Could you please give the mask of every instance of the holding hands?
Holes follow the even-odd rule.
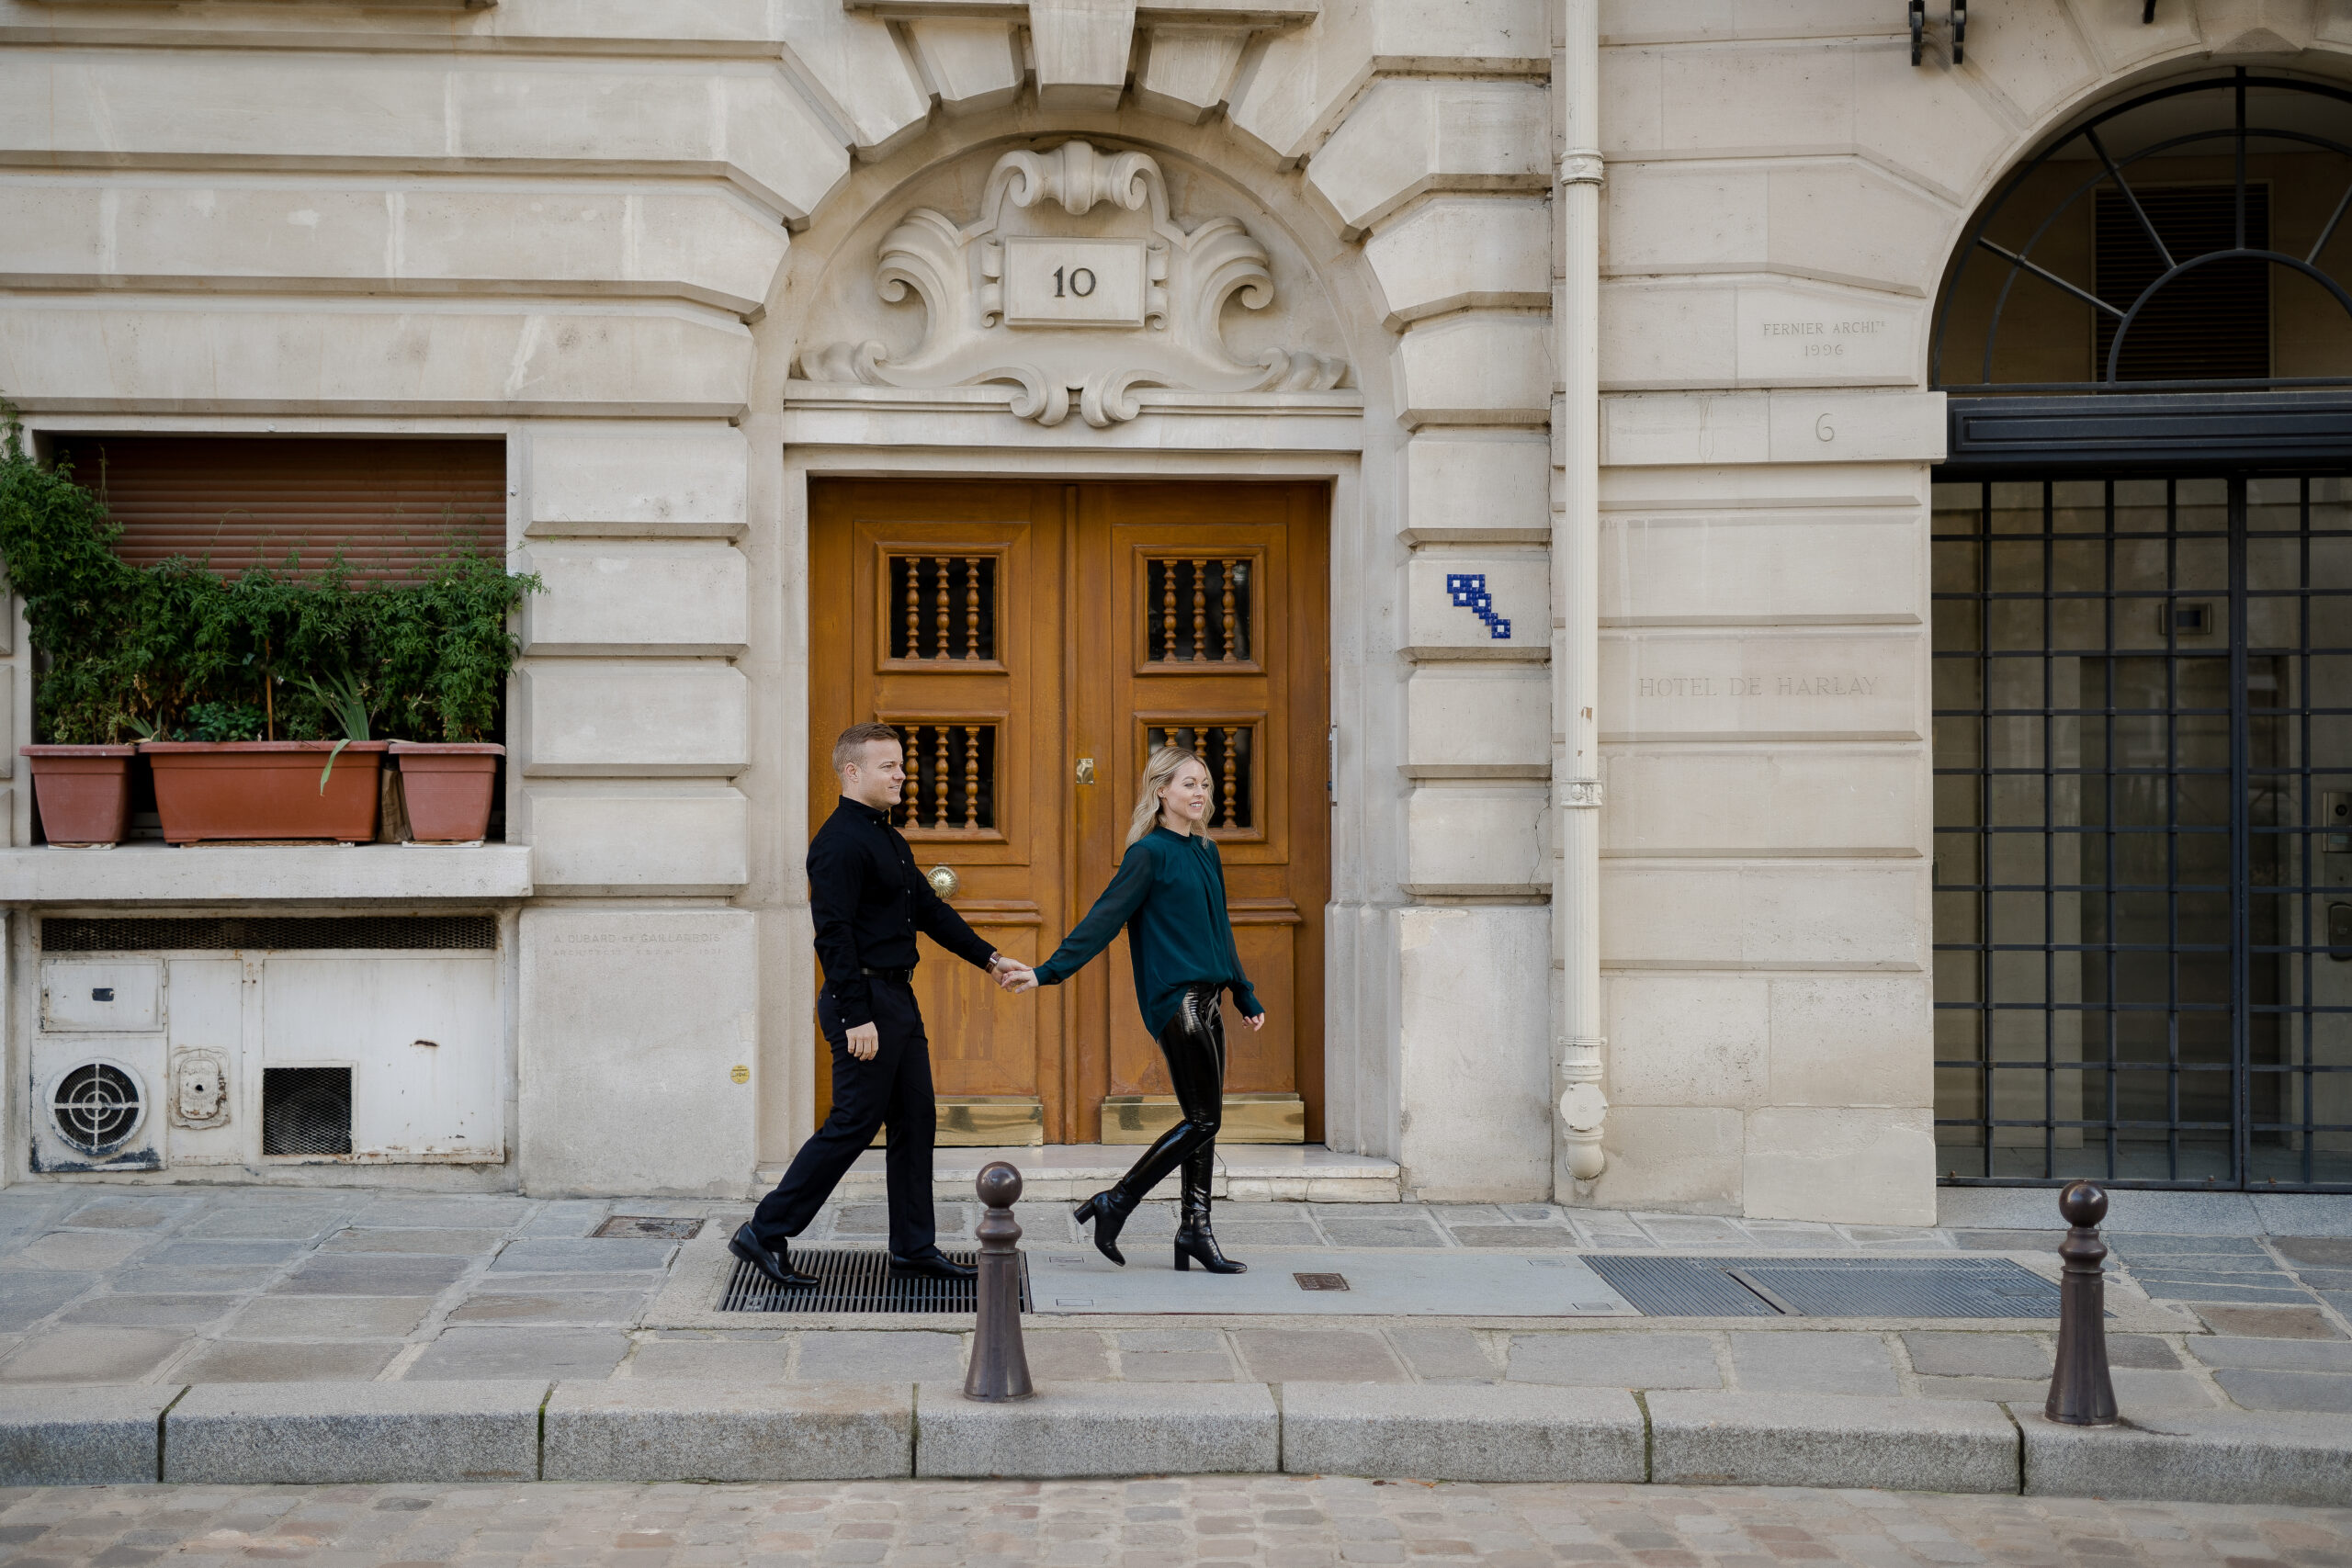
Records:
[[[1033,967],[999,953],[991,962],[989,972],[991,977],[1001,989],[1010,994],[1017,994],[1035,987],[1038,984]]]

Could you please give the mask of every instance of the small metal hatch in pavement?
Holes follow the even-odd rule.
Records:
[[[1702,1317],[1777,1316],[1900,1318],[2057,1317],[2060,1306],[2058,1285],[2007,1258],[1719,1257],[1587,1254],[1581,1259],[1645,1315]]]

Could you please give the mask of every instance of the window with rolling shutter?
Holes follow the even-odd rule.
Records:
[[[2261,378],[2271,375],[2270,267],[2260,260],[2233,257],[2185,272],[2148,300],[2124,337],[2116,379]],[[2136,188],[2139,204],[2175,263],[2239,246],[2236,187],[2229,184]],[[2097,294],[2109,303],[2128,312],[2151,283],[2168,270],[2128,197],[2113,189],[2100,189],[2095,206]],[[2258,249],[2269,244],[2269,187],[2250,180],[2245,187],[2245,246]],[[2119,321],[2104,312],[2096,312],[2095,374],[2103,378]]]
[[[303,573],[320,570],[340,551],[360,581],[414,581],[421,563],[458,547],[498,561],[505,555],[505,457],[503,441],[91,434],[60,437],[55,449],[124,528],[117,548],[132,564],[148,565],[176,555],[205,559],[215,571],[232,576],[258,564],[281,570],[293,557]]]

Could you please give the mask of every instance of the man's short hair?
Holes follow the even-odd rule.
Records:
[[[839,735],[831,753],[832,768],[838,773],[857,760],[860,750],[870,741],[888,741],[904,749],[902,739],[895,726],[878,722],[867,722],[851,726]]]

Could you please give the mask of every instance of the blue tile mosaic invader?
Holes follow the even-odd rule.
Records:
[[[1487,589],[1484,573],[1448,573],[1446,580],[1447,591],[1454,606],[1471,609],[1489,629],[1491,639],[1509,639],[1511,635],[1511,622],[1495,613],[1491,592]]]

